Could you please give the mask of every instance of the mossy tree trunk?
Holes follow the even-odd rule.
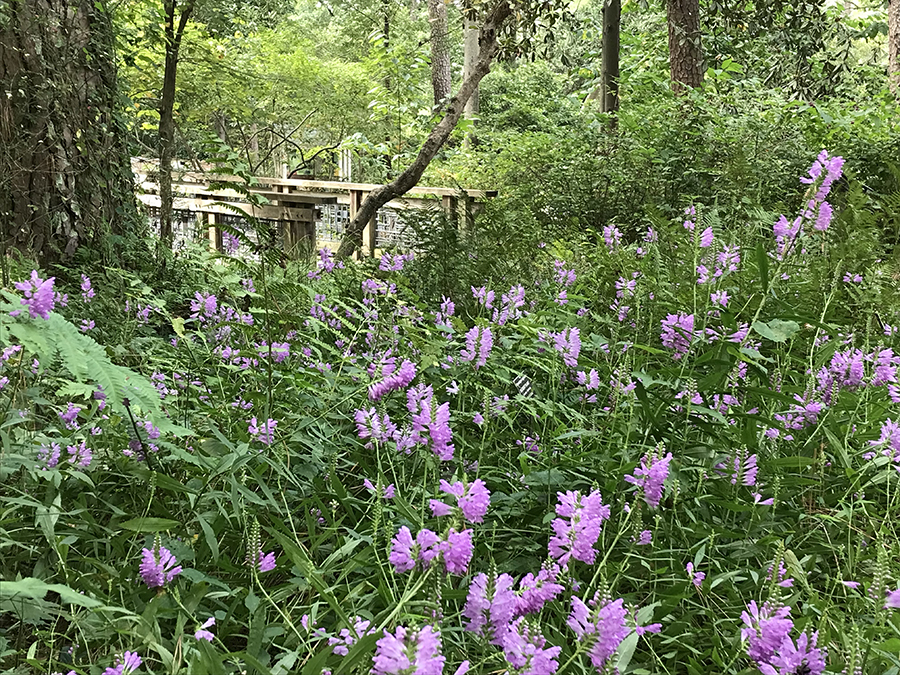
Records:
[[[106,251],[111,241],[108,235],[123,235],[139,226],[124,125],[116,112],[117,88],[112,28],[104,0],[14,0],[0,7],[0,218],[0,245],[3,253],[14,247],[46,264],[70,259],[79,246],[87,245]]]
[[[900,0],[890,0],[888,8],[888,73],[890,88],[897,96],[900,96]]]

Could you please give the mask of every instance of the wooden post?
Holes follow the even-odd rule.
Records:
[[[459,226],[458,197],[449,195],[442,196],[442,205],[449,220],[458,228]]]
[[[463,202],[463,212],[462,229],[470,233],[474,230],[474,217],[475,215],[474,200],[466,193],[464,193]]]
[[[217,214],[213,213],[207,213],[208,231],[208,236],[210,248],[211,251],[220,251],[222,248],[222,241],[221,232],[217,226]]]

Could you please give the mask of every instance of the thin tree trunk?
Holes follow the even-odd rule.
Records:
[[[5,4],[0,25],[0,256],[13,247],[45,264],[69,260],[79,246],[89,243],[105,257],[112,254],[110,234],[123,235],[140,228],[125,133],[115,109],[118,100],[112,26],[104,0],[19,0]]]
[[[165,42],[165,64],[163,86],[160,103],[159,140],[159,180],[160,202],[160,238],[164,246],[172,240],[173,201],[171,168],[174,152],[174,109],[176,89],[176,76],[181,42],[184,30],[194,7],[194,0],[189,0],[182,9],[177,28],[175,22],[177,0],[164,0],[165,22],[164,28]]]
[[[703,78],[701,38],[699,15],[699,0],[667,0],[668,36],[668,43],[670,55],[670,72],[673,89],[677,92],[681,92],[687,87],[695,88],[701,86]]]
[[[498,33],[504,23],[512,14],[509,0],[501,0],[489,14],[479,32],[479,55],[468,77],[464,79],[456,95],[449,100],[444,116],[431,132],[420,149],[415,161],[392,182],[373,190],[360,206],[355,217],[349,224],[338,251],[338,257],[349,257],[360,244],[364,228],[382,206],[391,200],[401,196],[416,185],[430,162],[449,137],[463,113],[467,102],[483,78],[490,70],[491,63],[498,47]]]
[[[602,89],[601,102],[601,111],[612,113],[617,112],[619,108],[620,44],[621,0],[607,0],[603,10],[603,24],[601,62],[601,85]]]
[[[464,22],[464,56],[463,79],[469,79],[479,58],[479,31],[474,8],[464,12],[463,18]],[[477,84],[472,94],[466,102],[464,113],[466,119],[473,120],[477,117],[480,109],[480,98]],[[465,145],[470,147],[474,145],[477,140],[473,123],[465,137]]]
[[[900,0],[890,0],[888,11],[888,68],[889,84],[892,91],[898,96],[900,96]]]
[[[451,94],[451,66],[447,8],[444,0],[428,0],[430,31],[431,53],[432,60],[431,69],[434,105],[436,109]]]

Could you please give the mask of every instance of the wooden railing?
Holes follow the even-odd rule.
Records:
[[[351,222],[367,194],[380,186],[376,184],[310,180],[258,176],[248,188],[250,193],[263,198],[263,205],[250,203],[243,192],[222,186],[230,182],[246,184],[241,177],[191,171],[175,170],[173,174],[173,210],[188,211],[202,219],[208,227],[210,246],[221,250],[222,240],[220,224],[223,216],[234,215],[235,209],[260,219],[277,221],[283,234],[284,250],[291,256],[308,249],[311,242],[318,246],[336,247],[337,241],[317,238],[316,223],[321,217],[322,205],[347,205]],[[402,198],[387,203],[385,207],[394,211],[440,207],[462,227],[470,227],[486,199],[496,196],[496,191],[415,186]],[[147,207],[160,208],[157,161],[134,158],[131,165],[139,187],[139,200]],[[363,231],[363,255],[373,255],[379,245],[378,219],[376,215]]]

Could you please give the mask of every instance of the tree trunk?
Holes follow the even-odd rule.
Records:
[[[601,112],[617,113],[619,106],[619,74],[621,7],[621,0],[607,0],[603,10],[603,22],[601,64]]]
[[[188,0],[181,13],[177,28],[175,22],[177,0],[164,0],[165,70],[159,112],[160,116],[158,133],[159,137],[159,182],[160,204],[160,238],[164,246],[172,240],[173,197],[171,168],[174,152],[174,109],[176,89],[176,76],[181,42],[184,30],[194,8],[194,0]]]
[[[428,0],[430,31],[431,52],[432,62],[431,67],[434,107],[438,108],[451,93],[451,66],[447,8],[444,0]]]
[[[686,87],[696,88],[702,84],[703,75],[699,10],[699,0],[667,0],[668,36],[668,43],[670,55],[670,72],[673,89],[677,92],[684,91]]]
[[[464,79],[456,95],[449,100],[444,117],[432,130],[420,149],[415,161],[392,182],[373,190],[360,206],[353,220],[349,223],[337,255],[346,258],[361,244],[362,234],[366,224],[375,216],[379,208],[391,200],[401,196],[416,185],[430,162],[449,137],[463,113],[467,102],[485,75],[489,72],[492,60],[498,48],[498,33],[504,23],[512,14],[509,0],[500,0],[487,17],[479,32],[479,55],[468,77]]]
[[[464,20],[464,59],[463,80],[469,79],[479,59],[480,41],[479,27],[474,16],[471,12],[466,12]],[[478,87],[477,85],[465,104],[465,116],[470,119],[479,113],[480,105]]]
[[[118,98],[111,23],[104,0],[19,0],[5,4],[0,29],[0,224],[0,256],[13,247],[45,264],[68,260],[79,246],[90,242],[105,253],[109,235],[123,235],[137,228],[139,223],[133,191],[134,187],[122,124],[114,112]]]
[[[900,96],[900,0],[890,0],[888,11],[888,68],[889,84],[892,91],[898,96]]]

